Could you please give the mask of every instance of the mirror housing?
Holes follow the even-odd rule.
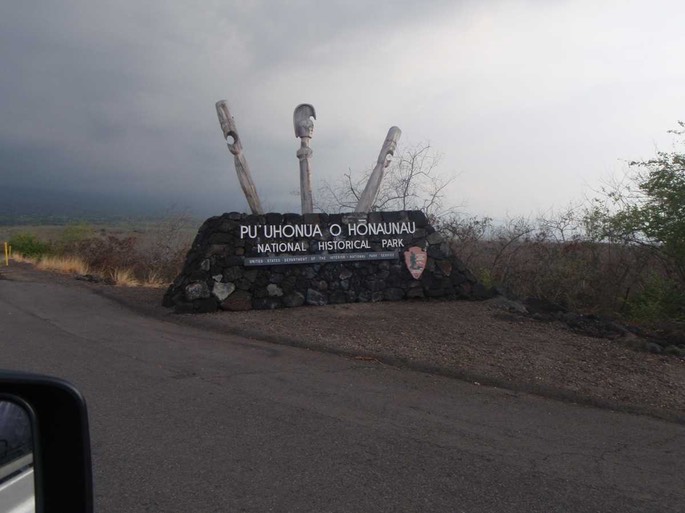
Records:
[[[64,512],[79,513],[93,513],[92,472],[88,419],[85,401],[79,391],[66,381],[51,377],[25,373],[0,371],[0,395],[17,400],[27,405],[33,413],[34,452],[35,484],[37,512],[50,513]]]

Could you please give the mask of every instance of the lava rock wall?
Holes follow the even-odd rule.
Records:
[[[421,211],[398,212],[377,212],[366,214],[282,214],[250,215],[233,212],[210,218],[201,227],[187,255],[183,270],[166,292],[162,304],[180,313],[201,313],[221,310],[236,311],[358,302],[391,301],[422,298],[477,299],[489,297],[489,293],[451,252],[448,242],[429,223]],[[264,252],[265,248],[275,249],[288,244],[307,249],[290,253],[294,255],[323,255],[311,258],[354,258],[359,252],[358,248],[338,249],[345,245],[344,240],[359,241],[357,245],[364,244],[372,258],[380,252],[396,251],[395,257],[381,260],[343,261],[279,265],[245,265],[251,258],[283,256],[272,252]],[[412,233],[357,236],[359,223],[411,226]],[[426,251],[425,268],[419,279],[415,279],[408,269],[404,254],[412,246]],[[294,230],[282,228],[286,226],[319,226],[316,235],[285,237]],[[251,237],[246,234],[276,232],[280,234],[277,245],[264,245],[270,242],[261,237]],[[331,240],[338,245],[334,251],[321,251]],[[399,238],[403,247],[389,250],[390,238],[398,244]],[[347,228],[341,236],[336,233],[339,227]]]

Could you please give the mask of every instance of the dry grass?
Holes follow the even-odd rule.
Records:
[[[154,271],[150,271],[145,278],[140,284],[142,287],[151,288],[164,288],[168,286],[168,284],[163,278],[160,273]]]
[[[132,270],[125,268],[118,268],[111,271],[111,276],[112,280],[116,286],[129,287],[136,287],[141,286],[141,283],[136,279]]]
[[[83,260],[74,256],[42,256],[35,264],[38,269],[58,272],[68,274],[78,274],[82,275],[89,274],[89,268]]]
[[[45,256],[37,258],[26,257],[20,253],[14,252],[12,256],[11,260],[18,263],[26,263],[34,265],[40,270],[56,272],[66,274],[77,274],[82,275],[91,274],[100,275],[89,268],[82,258],[72,256]],[[162,288],[168,285],[160,274],[153,271],[149,272],[144,280],[138,280],[132,270],[128,268],[117,268],[108,273],[112,282],[115,286],[130,287]]]
[[[14,252],[12,252],[12,254],[10,258],[11,261],[14,261],[20,263],[26,263],[35,264],[37,260],[38,259],[26,257],[20,253]]]

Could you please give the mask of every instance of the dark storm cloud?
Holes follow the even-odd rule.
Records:
[[[91,1],[37,2],[5,2],[0,19],[0,58],[4,66],[1,84],[0,167],[5,188],[44,188],[51,191],[144,195],[161,200],[231,205],[243,209],[243,201],[235,186],[228,151],[222,150],[212,106],[217,99],[204,84],[216,79],[212,74],[213,65],[241,74],[224,88],[237,94],[276,66],[306,58],[334,35],[350,34],[415,17],[423,9],[413,2],[384,3],[294,2],[284,5],[267,2],[209,2],[190,9],[184,2],[161,2],[154,5],[128,1],[109,5]],[[279,156],[259,154],[256,160],[268,168],[278,168]],[[217,186],[226,188],[220,195]]]

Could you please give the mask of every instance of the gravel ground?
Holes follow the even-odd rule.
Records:
[[[592,405],[651,415],[685,424],[685,359],[637,352],[627,347],[626,341],[592,338],[571,333],[562,323],[543,322],[506,312],[487,302],[446,301],[417,301],[335,305],[266,311],[230,312],[196,315],[178,315],[160,306],[164,290],[156,289],[111,287],[103,284],[86,283],[69,277],[36,271],[25,265],[5,277],[9,279],[58,280],[69,286],[86,287],[145,314],[214,331],[334,353],[349,357],[449,376],[478,383],[484,386],[494,386]]]

